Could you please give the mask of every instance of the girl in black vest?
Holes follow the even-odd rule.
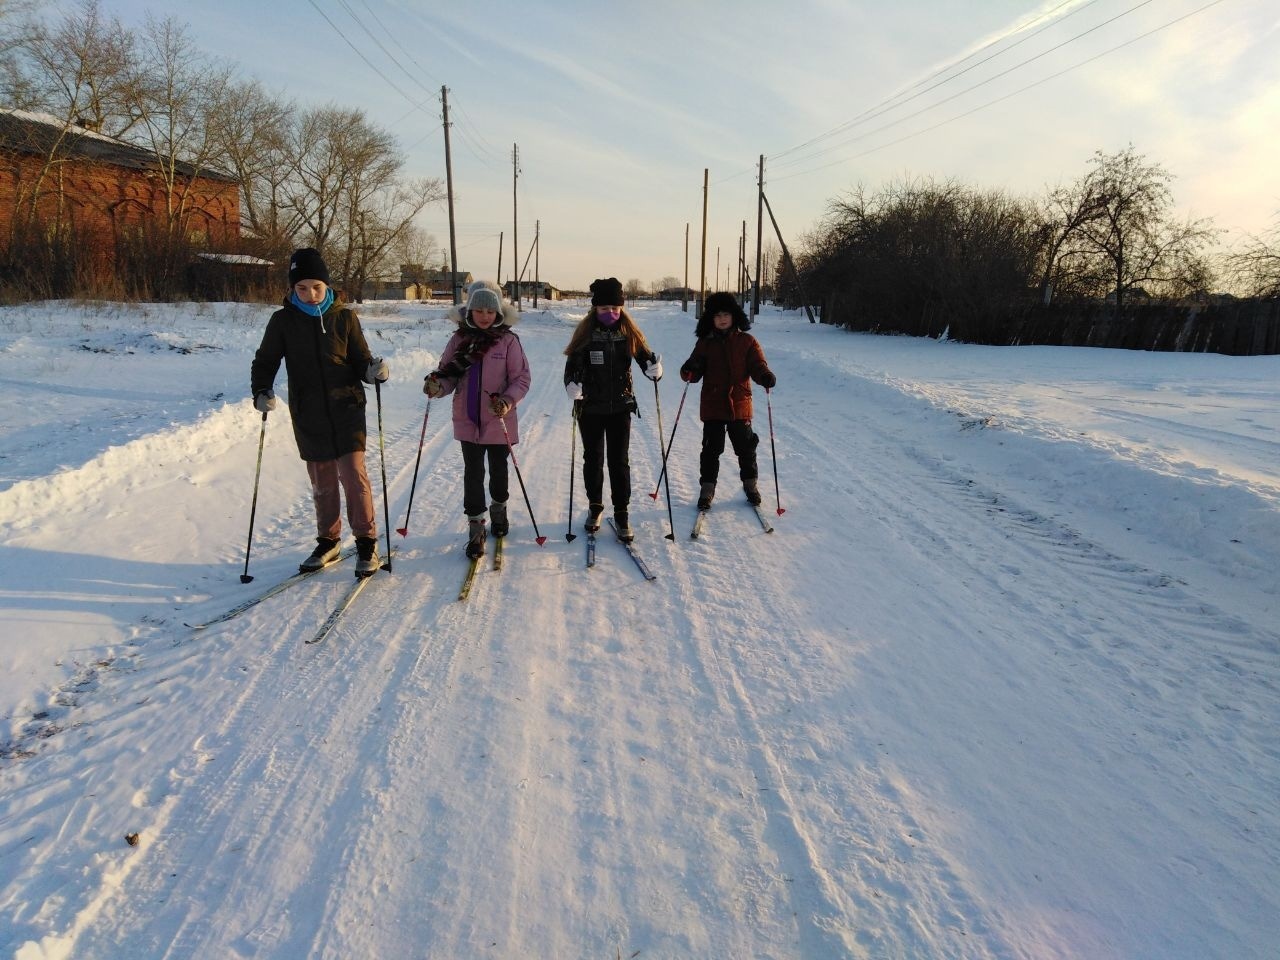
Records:
[[[604,508],[603,495],[604,467],[607,460],[615,525],[620,539],[629,542],[634,536],[628,521],[631,484],[629,461],[630,420],[637,407],[631,376],[631,362],[637,362],[645,376],[656,383],[662,376],[661,358],[654,353],[626,309],[621,283],[613,277],[592,282],[592,308],[576,328],[565,351],[567,357],[564,378],[567,394],[574,404],[583,446],[583,478],[590,508],[585,526],[588,531],[598,530]]]

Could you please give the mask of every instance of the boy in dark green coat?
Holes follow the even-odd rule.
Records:
[[[371,355],[355,311],[336,299],[329,285],[329,270],[318,250],[304,247],[293,253],[288,277],[292,288],[281,309],[272,314],[251,367],[251,385],[255,408],[264,414],[276,408],[273,382],[283,359],[288,379],[289,405],[295,439],[311,480],[317,525],[317,547],[299,566],[304,571],[319,569],[340,555],[341,493],[346,495],[347,517],[358,548],[357,576],[369,576],[379,568],[375,509],[365,463],[366,428],[364,383],[382,383],[389,377],[386,362]]]

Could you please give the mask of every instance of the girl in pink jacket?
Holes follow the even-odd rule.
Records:
[[[526,395],[531,381],[528,361],[518,336],[510,329],[520,318],[515,306],[503,300],[497,287],[486,281],[478,281],[469,286],[466,306],[452,308],[449,315],[459,325],[442,354],[438,368],[425,378],[424,393],[433,398],[453,392],[453,436],[460,442],[464,465],[464,509],[469,523],[466,555],[472,559],[484,555],[486,536],[485,466],[488,462],[489,517],[495,537],[504,537],[508,532],[508,444],[518,443],[517,403]]]

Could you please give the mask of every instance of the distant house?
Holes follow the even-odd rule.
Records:
[[[399,279],[382,278],[366,280],[361,291],[363,299],[420,301],[434,299],[443,299],[452,302],[452,292],[449,285],[450,273],[446,268],[436,269],[417,264],[401,264]],[[469,272],[458,271],[460,299],[473,278]]]
[[[671,287],[669,288],[664,288],[658,292],[657,296],[659,300],[667,301],[684,300],[698,300],[698,292],[686,287]]]
[[[560,289],[544,281],[520,281],[520,295],[523,300],[541,299],[558,301],[563,297]],[[515,281],[507,281],[502,288],[505,296],[509,299],[514,299],[516,290]]]
[[[474,275],[468,271],[459,271],[454,278],[455,282],[451,284],[451,274],[447,267],[443,267],[433,273],[428,279],[431,289],[430,296],[435,299],[443,299],[452,302],[454,289],[457,288],[459,303],[465,299],[466,290],[475,279]]]
[[[24,229],[33,237],[59,237],[75,246],[78,270],[92,274],[83,279],[111,278],[125,245],[177,225],[184,241],[206,250],[233,249],[239,240],[239,186],[234,178],[224,173],[179,162],[163,167],[153,152],[47,115],[14,110],[0,110],[0,259],[6,256]],[[179,181],[169,190],[164,175],[169,170]],[[175,197],[182,203],[176,218],[171,205]]]

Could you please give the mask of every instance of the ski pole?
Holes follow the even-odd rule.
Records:
[[[655,490],[649,495],[655,502],[658,496],[659,487],[662,483],[666,475],[667,463],[676,430],[677,430],[689,385],[686,381],[671,434],[666,447],[666,450],[663,456],[663,464],[662,471],[655,486]]]
[[[500,416],[499,419],[502,426],[507,445],[522,493],[535,533],[536,542],[540,546],[545,545],[546,537],[540,534],[528,496],[511,440],[509,431],[506,423],[505,416]],[[491,397],[501,396],[495,393]]]
[[[567,542],[572,542],[577,536],[572,532],[573,522],[573,509],[576,456],[577,414],[577,403],[575,402],[572,410],[571,425],[570,485],[568,526],[565,538]]]
[[[267,417],[265,410],[261,417],[261,427],[252,500],[248,539],[246,548],[244,572],[239,576],[242,584],[250,583],[255,578],[248,573],[253,531],[263,455]]]
[[[776,513],[780,516],[785,513],[785,509],[781,506],[780,499],[780,490],[778,480],[776,449],[771,404],[771,390],[766,388],[766,396],[771,446],[771,453],[773,461],[773,470],[775,482],[775,495],[777,503]]]
[[[427,401],[420,437],[420,441],[414,470],[404,526],[397,529],[397,533],[403,537],[407,536],[409,520],[411,513],[412,505],[421,458],[431,403],[430,396]]]
[[[665,485],[667,506],[669,515],[670,532],[664,537],[671,541],[675,541],[674,521],[666,469],[666,453],[662,444],[662,438],[665,432],[662,425],[662,419],[658,381],[654,379],[655,403],[658,424],[660,452],[662,456],[662,465],[661,477]]]
[[[375,392],[377,403],[378,435],[380,452],[382,485],[384,504],[384,527],[386,531],[387,547],[387,558],[380,568],[388,572],[392,572],[392,550],[390,536],[389,508],[387,494],[387,483],[385,463],[385,450],[380,382],[375,380]]]

